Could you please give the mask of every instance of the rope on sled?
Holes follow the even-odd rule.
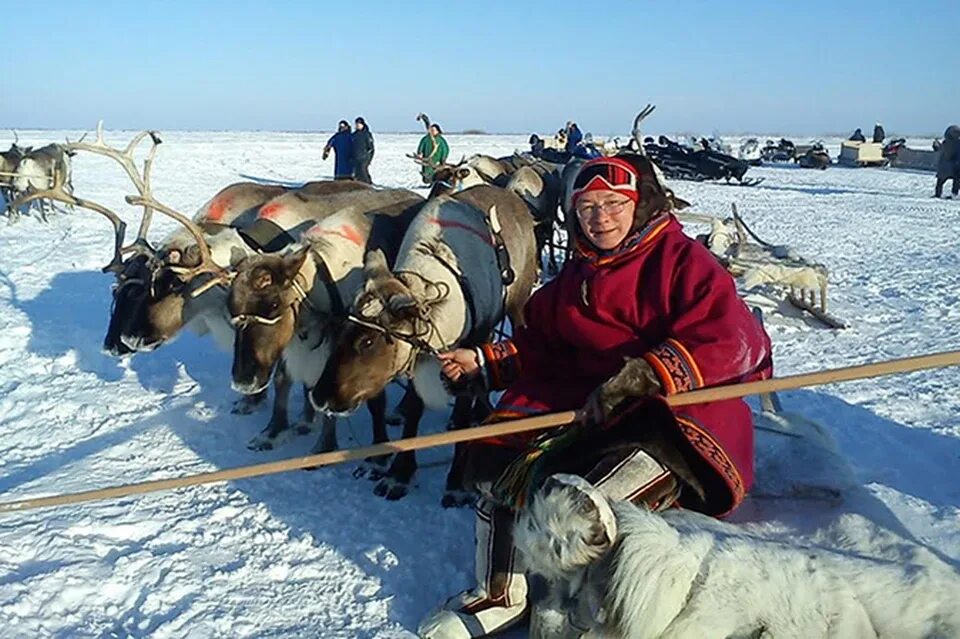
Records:
[[[279,473],[292,470],[332,465],[350,461],[358,461],[367,457],[422,449],[569,425],[582,421],[579,411],[564,411],[467,429],[450,431],[357,448],[180,477],[122,485],[74,493],[20,499],[0,503],[0,514],[26,511],[41,508],[109,499]],[[675,407],[833,383],[960,365],[960,351],[944,352],[738,384],[701,389],[668,396],[666,402]],[[538,460],[551,446],[547,446],[531,459]],[[559,446],[565,442],[561,439],[550,445]]]

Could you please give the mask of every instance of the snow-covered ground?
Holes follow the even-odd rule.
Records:
[[[385,502],[344,466],[79,506],[0,516],[0,637],[229,637],[252,636],[408,637],[426,610],[471,581],[473,524],[471,512],[439,507],[448,450],[422,453],[418,488],[400,502]],[[48,225],[27,217],[17,225],[0,224],[0,499],[67,492],[304,455],[313,442],[303,437],[276,451],[258,454],[244,445],[267,421],[266,410],[246,417],[230,414],[229,356],[189,333],[154,353],[119,361],[99,352],[109,311],[111,277],[98,271],[111,255],[110,227],[99,215],[58,213]],[[791,165],[750,169],[767,180],[753,189],[676,181],[673,188],[701,212],[725,215],[733,202],[758,234],[830,267],[831,311],[852,325],[844,331],[813,329],[793,323],[770,323],[778,374],[789,374],[960,347],[960,201],[934,201],[932,175],[877,169],[804,170]],[[920,542],[956,563],[960,557],[960,370],[951,369],[785,393],[784,407],[827,425],[862,486]],[[295,182],[331,175],[333,163],[319,160],[325,133],[165,133],[152,178],[158,199],[190,214],[223,185],[240,180]],[[119,168],[107,159],[78,154],[73,163],[76,193],[114,207],[136,228],[137,213],[121,204],[131,187]],[[409,187],[420,184],[415,167],[404,155],[415,148],[419,135],[379,135],[371,174],[382,185]],[[526,136],[450,136],[452,158],[477,152],[502,155],[526,146]],[[340,427],[341,446],[369,442],[368,419],[359,414]],[[78,138],[76,131],[19,131],[22,144]],[[759,498],[743,508],[743,521],[758,520],[767,506]],[[132,133],[109,132],[108,142],[124,144]],[[152,236],[174,228],[160,218]],[[429,427],[438,429],[446,417],[434,414]],[[840,140],[826,140],[835,155]]]

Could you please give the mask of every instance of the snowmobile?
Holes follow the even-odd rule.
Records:
[[[795,160],[796,156],[796,148],[793,142],[782,137],[779,142],[775,143],[771,140],[767,140],[766,144],[761,153],[762,159],[767,162],[789,162]]]
[[[831,164],[831,158],[822,141],[816,141],[796,160],[800,167],[805,168],[812,168],[824,170]]]
[[[906,147],[906,142],[905,138],[896,138],[886,143],[882,151],[882,155],[892,164],[902,149]]]
[[[742,143],[739,150],[739,159],[746,162],[752,166],[760,166],[763,162],[759,141],[755,138],[750,138]]]
[[[660,136],[657,144],[645,144],[644,149],[647,154],[661,169],[667,178],[700,181],[724,179],[728,184],[732,178],[741,186],[753,186],[760,183],[762,179],[745,179],[744,176],[750,165],[746,162],[734,157],[713,150],[687,147],[670,140],[664,136]]]

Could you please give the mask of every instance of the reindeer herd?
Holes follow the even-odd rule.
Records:
[[[408,381],[397,411],[403,422],[403,437],[415,436],[425,406],[446,409],[452,396],[441,381],[434,354],[447,349],[484,343],[506,322],[522,323],[522,308],[540,275],[542,252],[549,251],[556,267],[553,239],[562,199],[564,168],[521,156],[498,159],[482,155],[439,168],[428,197],[405,189],[373,187],[353,181],[309,182],[298,188],[242,182],[229,185],[211,197],[192,218],[157,201],[152,192],[150,171],[161,138],[152,130],[139,133],[122,149],[105,144],[101,123],[94,141],[56,145],[64,162],[31,184],[14,183],[11,212],[37,201],[56,202],[99,213],[109,219],[114,229],[113,259],[103,268],[116,276],[104,350],[114,356],[154,351],[186,329],[211,336],[218,346],[233,353],[232,387],[242,395],[233,412],[250,413],[274,389],[273,411],[263,431],[247,445],[253,450],[273,449],[293,436],[320,431],[314,452],[336,449],[336,418],[366,404],[371,415],[374,442],[387,441],[386,387],[393,381]],[[126,245],[126,224],[112,209],[75,195],[69,180],[69,157],[81,152],[110,157],[124,169],[136,191],[125,202],[143,210],[136,238]],[[377,481],[375,493],[393,500],[404,496],[417,468],[413,452],[367,460],[357,472]],[[485,394],[465,391],[453,398],[452,427],[461,428],[477,423],[490,409]],[[156,245],[146,238],[155,214],[173,218],[180,227]],[[304,415],[293,421],[288,414],[288,396],[295,384],[304,388]],[[464,501],[455,463],[447,480],[446,506]],[[141,172],[134,153],[145,142],[150,144]],[[13,173],[18,173],[33,151],[14,146],[21,157]]]

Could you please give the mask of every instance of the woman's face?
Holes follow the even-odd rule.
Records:
[[[580,196],[576,205],[576,209],[579,225],[585,236],[599,250],[611,250],[617,248],[628,236],[633,225],[636,205],[631,199],[613,191],[588,191]]]

